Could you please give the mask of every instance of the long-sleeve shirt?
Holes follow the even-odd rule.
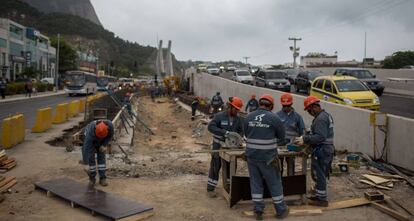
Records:
[[[314,119],[312,123],[311,130],[311,134],[303,136],[303,139],[305,144],[309,144],[313,146],[321,145],[322,144],[329,145],[333,145],[334,137],[334,122],[332,116],[325,111],[324,110],[318,114]]]
[[[304,133],[305,127],[303,119],[298,113],[292,110],[291,112],[287,113],[282,110],[278,112],[277,111],[277,115],[282,122],[285,128],[286,132],[286,138],[291,139],[295,137],[302,136]]]
[[[270,161],[277,156],[277,142],[284,142],[285,138],[285,129],[282,123],[275,113],[273,113],[265,109],[259,108],[258,110],[248,114],[246,118],[244,123],[244,127],[245,135],[247,139],[246,150],[246,156],[247,158],[259,161]]]
[[[243,135],[243,128],[242,119],[238,116],[234,117],[230,117],[227,112],[222,111],[214,115],[214,117],[210,122],[208,125],[208,131],[213,134],[213,149],[219,149],[224,141],[225,141],[225,135],[227,131],[239,133],[242,137]]]
[[[217,95],[213,96],[213,97],[211,101],[211,106],[216,108],[221,107],[224,103],[220,95]]]
[[[249,110],[249,112],[252,112],[258,109],[259,105],[258,101],[255,99],[250,99],[247,104],[245,108],[245,111]]]
[[[102,139],[97,138],[95,134],[95,130],[97,123],[101,121],[101,120],[97,120],[90,123],[85,127],[85,136],[83,144],[83,148],[87,150],[89,150],[94,148],[98,148],[101,146],[107,146],[112,139],[114,134],[114,128],[112,122],[108,120],[102,120],[109,128],[109,132],[107,137],[101,140]]]

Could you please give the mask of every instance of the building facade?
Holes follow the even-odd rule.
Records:
[[[77,51],[77,55],[78,59],[77,63],[78,69],[83,71],[97,74],[98,72],[98,57],[94,55],[92,51],[90,51],[87,53],[79,51]]]
[[[50,77],[54,77],[55,73],[56,59],[56,49],[51,46],[50,40],[47,36],[43,35],[37,30],[33,28],[26,27],[8,19],[0,18],[0,58],[1,76],[10,81],[14,81],[18,79],[25,78],[22,74],[25,68],[33,68],[41,73],[40,74],[39,78]]]
[[[320,53],[311,53],[305,56],[301,56],[300,65],[305,68],[308,67],[331,66],[333,66],[338,62],[338,58],[337,55],[335,55],[331,56]]]

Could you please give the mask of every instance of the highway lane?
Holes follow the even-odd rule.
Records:
[[[385,93],[380,97],[381,105],[380,111],[382,112],[414,119],[414,97],[412,97],[404,95],[390,94]],[[231,78],[234,74],[230,72],[225,72],[220,74],[220,76],[227,79],[231,79]],[[306,96],[306,95],[302,93],[298,93],[294,92],[294,88],[293,86],[291,92],[297,94],[301,95]]]
[[[66,95],[55,95],[57,96],[39,97],[40,98],[32,97],[31,99],[23,100],[12,102],[4,103],[0,103],[0,121],[8,117],[13,114],[20,113],[24,114],[25,120],[25,125],[27,129],[32,128],[35,122],[37,110],[41,108],[51,107],[53,108],[57,104],[66,102],[82,98],[83,97],[70,97]]]

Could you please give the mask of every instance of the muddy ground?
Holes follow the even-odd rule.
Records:
[[[211,138],[205,130],[201,130],[201,137],[193,137],[193,133],[200,121],[201,117],[195,121],[190,121],[190,113],[167,98],[161,98],[155,103],[147,98],[141,98],[138,110],[139,116],[151,127],[155,134],[151,136],[139,123],[136,127],[134,145],[128,152],[132,164],[126,164],[122,159],[122,153],[118,153],[108,156],[108,175],[109,186],[104,188],[97,186],[103,190],[126,198],[153,206],[156,214],[147,221],[159,221],[170,220],[174,221],[191,220],[213,221],[230,220],[252,220],[241,215],[243,211],[252,209],[251,202],[243,202],[230,209],[221,195],[215,199],[211,199],[206,196],[206,185],[210,156],[206,154],[198,154],[193,152],[208,148],[204,144],[211,143]],[[34,189],[33,183],[59,177],[69,177],[85,184],[89,181],[78,162],[80,158],[79,151],[68,153],[65,147],[59,147],[51,146],[45,142],[61,136],[63,129],[76,125],[75,121],[54,130],[46,135],[29,135],[26,142],[8,153],[17,159],[19,166],[6,174],[18,177],[18,183],[7,196],[6,201],[0,204],[0,220],[107,220],[99,216],[94,217],[86,210],[78,208],[72,209],[68,203],[55,197],[48,198],[44,193]],[[363,165],[360,169],[352,169],[350,175],[333,176],[329,182],[330,201],[343,200],[362,196],[363,192],[370,189],[358,182],[361,173],[369,172]],[[289,217],[285,220],[334,220],[393,220],[390,217],[368,206],[326,212],[319,216]],[[414,191],[404,183],[395,183],[393,190],[385,192],[410,210],[414,212]]]

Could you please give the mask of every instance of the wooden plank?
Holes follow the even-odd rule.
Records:
[[[0,187],[3,187],[4,186],[13,180],[17,178],[11,176],[10,177],[6,177],[1,183],[0,181]]]
[[[371,175],[372,175],[388,179],[405,179],[402,176],[389,174],[383,174],[375,173],[372,172],[368,174]]]
[[[7,191],[9,189],[16,184],[17,184],[17,180],[15,179],[13,179],[13,180],[4,186],[0,188],[0,193]]]
[[[409,221],[410,219],[410,217],[402,214],[395,210],[389,208],[385,206],[378,203],[372,202],[371,205],[375,208],[379,210],[384,213],[385,213],[398,220],[403,221]]]
[[[0,167],[0,169],[2,169],[7,170],[7,171],[11,169],[17,165],[17,164],[14,160],[14,162],[8,164]]]
[[[362,175],[362,176],[378,185],[379,184],[387,183],[391,181],[390,180],[382,178],[382,177],[371,175],[366,174]]]
[[[371,203],[372,202],[364,198],[356,198],[354,199],[346,200],[334,202],[330,203],[328,207],[321,209],[324,210],[328,210],[326,211],[332,210],[348,208],[360,206],[367,205]]]
[[[390,188],[385,186],[377,185],[376,184],[372,182],[367,180],[361,180],[363,179],[359,180],[361,183],[364,183],[377,188],[385,190],[393,190]]]
[[[5,155],[1,157],[0,158],[0,162],[2,162],[8,159],[8,157],[9,156]]]
[[[10,158],[4,161],[0,162],[0,166],[4,166],[9,164],[15,162],[15,159],[14,158]]]
[[[5,150],[1,150],[3,151],[0,151],[0,158],[6,155],[6,154]]]
[[[138,221],[146,219],[156,214],[154,212],[153,210],[151,211],[149,211],[139,214],[124,218],[116,220],[119,221]]]

